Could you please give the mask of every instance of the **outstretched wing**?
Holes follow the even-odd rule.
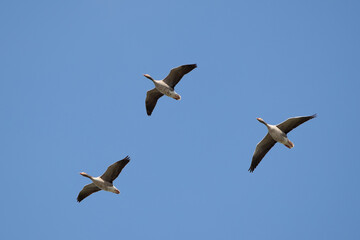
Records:
[[[316,117],[316,114],[309,116],[298,117],[290,118],[279,124],[277,126],[280,130],[287,134],[289,132],[293,129],[297,127],[307,121],[311,119]]]
[[[122,170],[128,163],[130,161],[130,157],[128,156],[123,159],[109,166],[106,171],[101,177],[103,180],[111,183],[116,179]]]
[[[263,158],[271,148],[275,145],[276,141],[271,137],[269,133],[257,144],[254,154],[253,155],[253,156],[250,168],[249,169],[250,172],[253,172],[254,170]]]
[[[190,64],[188,65],[183,65],[172,69],[169,74],[163,81],[169,86],[173,88],[174,88],[184,75],[188,73],[198,66],[195,64]]]
[[[147,115],[151,116],[153,109],[154,109],[159,98],[163,96],[163,94],[159,92],[155,87],[154,89],[150,90],[147,92],[146,101],[146,105]]]
[[[97,187],[94,183],[91,183],[85,186],[84,187],[80,192],[77,198],[77,201],[80,202],[85,198],[92,194],[93,193],[94,193],[101,190],[101,189]]]

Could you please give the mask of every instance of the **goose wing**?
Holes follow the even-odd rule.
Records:
[[[150,90],[147,92],[146,101],[146,105],[147,115],[150,116],[153,110],[154,109],[159,98],[163,96],[163,94],[159,92],[155,87],[154,89]]]
[[[316,117],[316,114],[313,114],[315,115],[290,118],[281,123],[277,125],[278,128],[286,134],[292,130],[293,129],[297,127],[307,121],[311,119]]]
[[[106,171],[100,178],[101,178],[105,181],[112,183],[118,176],[122,170],[128,163],[130,161],[130,157],[128,156],[123,159],[109,166]]]
[[[97,187],[94,183],[91,183],[85,186],[84,187],[80,192],[77,198],[77,201],[80,202],[85,198],[92,194],[93,193],[94,193],[101,190],[101,189]]]
[[[183,65],[172,69],[168,75],[163,81],[169,86],[173,88],[174,88],[184,75],[188,73],[198,66],[195,64],[190,64],[188,65]]]
[[[257,145],[254,153],[253,156],[250,168],[249,169],[250,172],[253,172],[254,170],[266,154],[275,144],[277,142],[270,136],[269,132]]]

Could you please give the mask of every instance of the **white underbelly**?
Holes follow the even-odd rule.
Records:
[[[93,179],[93,183],[99,188],[105,191],[112,191],[110,190],[114,187],[109,184],[105,182],[100,179],[101,180],[96,180],[94,181]]]
[[[163,94],[172,98],[179,99],[180,97],[179,93],[178,95],[174,90],[167,89],[169,88],[161,87],[156,88]]]
[[[167,92],[166,90],[164,94],[168,96],[173,98],[177,96],[178,95],[175,91],[167,90]]]
[[[282,132],[276,129],[277,130],[273,129],[271,129],[270,128],[269,133],[274,140],[276,141],[284,144],[288,142],[287,136]]]

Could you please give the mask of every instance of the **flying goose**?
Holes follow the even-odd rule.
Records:
[[[316,113],[315,115],[307,116],[290,118],[283,122],[277,125],[272,125],[268,124],[261,118],[257,118],[258,121],[262,123],[268,128],[268,132],[266,136],[257,144],[252,160],[249,170],[251,172],[255,171],[254,170],[269,150],[274,146],[276,142],[280,142],[290,149],[294,147],[294,144],[287,138],[287,134],[293,129],[305,122],[311,119],[316,117]]]
[[[79,173],[83,176],[91,179],[93,183],[91,183],[85,186],[84,187],[80,192],[77,198],[77,201],[80,202],[85,198],[94,193],[98,191],[103,190],[119,194],[120,192],[113,184],[113,182],[118,176],[122,170],[128,163],[130,161],[130,157],[128,156],[123,159],[115,163],[108,167],[104,174],[99,177],[93,177],[84,172]]]
[[[190,64],[188,65],[183,65],[172,69],[166,78],[162,80],[155,80],[148,74],[144,74],[145,77],[149,79],[154,83],[155,87],[147,92],[146,101],[146,106],[147,114],[150,116],[159,98],[163,96],[164,94],[177,100],[181,99],[180,95],[174,91],[174,88],[184,75],[188,73],[198,66],[195,64]]]

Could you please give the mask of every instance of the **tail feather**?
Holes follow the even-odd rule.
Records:
[[[293,148],[294,146],[293,141],[292,143],[289,139],[286,145],[289,149]]]

